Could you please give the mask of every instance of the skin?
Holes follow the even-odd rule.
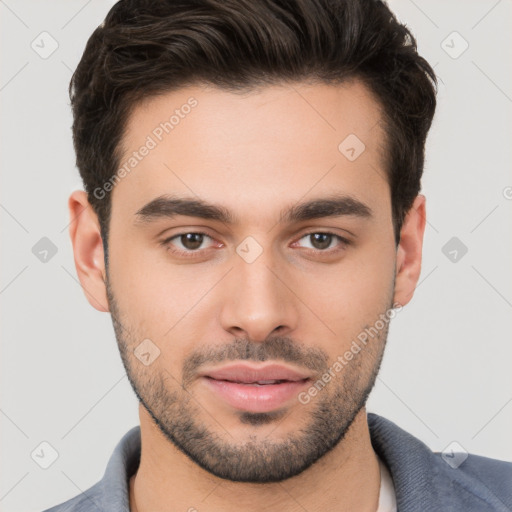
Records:
[[[411,299],[420,274],[425,217],[425,196],[418,195],[402,226],[400,245],[396,248],[393,231],[390,192],[384,170],[385,141],[378,102],[360,82],[352,81],[340,86],[300,83],[268,87],[240,95],[213,88],[192,86],[146,100],[133,110],[123,141],[126,157],[139,148],[156,127],[193,95],[199,104],[113,189],[109,243],[109,267],[105,267],[99,223],[83,191],[74,191],[69,200],[70,232],[78,275],[91,306],[112,314],[118,344],[130,381],[139,399],[142,448],[140,467],[130,481],[130,506],[132,511],[206,510],[211,511],[292,511],[343,510],[376,511],[380,484],[378,460],[372,449],[364,404],[373,385],[385,347],[388,328],[382,329],[307,405],[294,400],[273,415],[257,417],[231,407],[207,388],[197,374],[205,365],[225,364],[236,346],[246,349],[233,358],[280,361],[303,371],[312,360],[315,380],[350,348],[351,342],[394,304],[406,305]],[[192,217],[160,218],[150,223],[137,222],[136,212],[155,197],[170,193],[205,200],[228,208],[238,219],[235,225]],[[372,208],[371,219],[350,215],[291,223],[280,222],[280,211],[299,202],[324,197],[334,192],[349,194]],[[171,249],[192,250],[179,236],[165,246],[158,243],[174,235],[200,231],[208,233],[193,258],[176,255]],[[355,161],[349,161],[337,148],[348,134],[355,134],[367,147]],[[248,235],[255,239],[263,251],[253,263],[247,263],[235,250]],[[145,339],[151,339],[161,354],[147,367],[132,352]],[[333,236],[327,250],[306,235],[330,231],[351,241],[346,246]],[[184,375],[184,364],[205,353],[205,364]],[[235,481],[234,468],[238,461],[247,481]],[[193,443],[187,433],[202,433],[201,444]]]

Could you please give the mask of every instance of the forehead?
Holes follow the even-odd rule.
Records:
[[[148,99],[136,106],[129,119],[123,140],[124,154],[119,166],[125,171],[113,190],[112,199],[113,209],[130,216],[150,200],[168,193],[198,197],[211,202],[223,204],[237,213],[237,218],[258,213],[258,219],[263,220],[267,214],[273,218],[283,205],[306,198],[336,193],[349,193],[367,203],[383,202],[382,206],[387,209],[389,190],[383,165],[385,148],[380,105],[364,85],[356,80],[339,85],[286,84],[237,93],[206,86],[191,86]]]

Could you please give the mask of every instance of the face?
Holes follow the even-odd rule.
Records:
[[[239,95],[214,88],[190,87],[147,100],[133,111],[123,143],[127,171],[113,189],[106,293],[123,362],[136,396],[166,438],[199,465],[216,476],[234,481],[275,482],[299,474],[338,445],[364,404],[373,386],[382,356],[396,295],[397,249],[394,242],[390,193],[383,166],[385,146],[378,103],[359,82],[338,86],[298,84],[269,87]]]

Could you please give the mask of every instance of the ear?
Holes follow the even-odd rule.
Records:
[[[416,198],[405,218],[402,226],[399,246],[397,250],[396,269],[394,302],[405,306],[412,299],[421,271],[423,239],[426,220],[426,197],[420,194]]]
[[[73,248],[75,265],[79,279],[87,299],[92,306],[100,312],[109,312],[106,290],[106,275],[104,261],[104,253],[99,222],[96,214],[88,201],[86,192],[77,189],[70,196],[68,202],[70,221],[69,232]]]

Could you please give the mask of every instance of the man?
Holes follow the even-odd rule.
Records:
[[[501,511],[512,510],[512,464],[472,455],[455,468],[387,419],[366,412],[365,405],[382,361],[390,319],[411,300],[420,274],[426,198],[419,194],[426,138],[435,110],[435,72],[417,52],[414,38],[379,1],[275,0],[120,0],[90,38],[70,86],[74,118],[73,133],[78,166],[86,188],[70,195],[71,236],[78,275],[91,306],[111,314],[121,357],[139,403],[140,425],[122,437],[99,484],[50,511],[281,511],[285,510],[410,511],[440,510]]]

